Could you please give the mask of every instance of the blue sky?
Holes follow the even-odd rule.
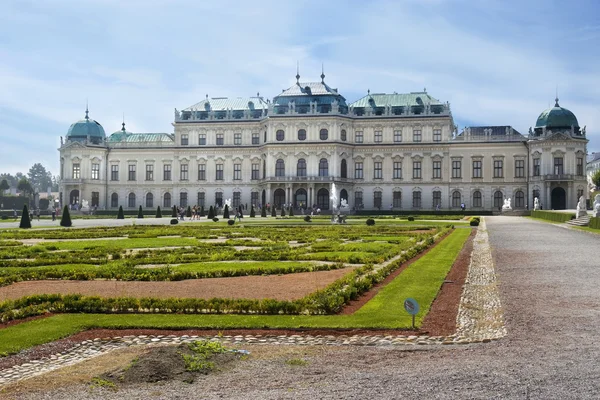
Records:
[[[410,92],[424,89],[441,101],[450,101],[456,125],[511,125],[524,134],[534,125],[539,112],[552,105],[557,86],[561,104],[575,113],[581,125],[587,125],[589,152],[600,151],[600,2],[595,0],[543,1],[432,0],[360,1],[259,1],[49,0],[45,1],[3,0],[0,6],[0,172],[26,172],[34,162],[40,162],[54,173],[58,173],[58,145],[72,123],[84,117],[85,103],[89,100],[90,116],[101,123],[108,134],[119,129],[123,113],[130,132],[172,132],[173,109],[187,107],[206,97],[262,95],[271,98],[295,82],[296,62],[300,62],[301,81],[319,80],[322,62],[325,66],[326,82],[352,101],[370,92]]]

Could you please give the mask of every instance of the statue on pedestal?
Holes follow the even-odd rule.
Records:
[[[595,196],[595,198],[593,206],[594,213],[594,217],[600,217],[600,194],[599,194]]]
[[[577,218],[579,218],[587,215],[585,200],[583,196],[581,196],[577,204],[577,215],[576,213]]]
[[[539,210],[539,201],[538,197],[535,197],[534,200],[534,211],[535,211]]]
[[[508,197],[504,199],[504,204],[502,208],[502,211],[510,211],[512,210],[511,203],[511,199],[512,198]]]

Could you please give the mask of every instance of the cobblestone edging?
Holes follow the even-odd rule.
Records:
[[[226,344],[282,345],[378,346],[437,345],[467,344],[498,339],[506,335],[488,238],[485,222],[483,218],[474,240],[471,261],[459,307],[457,318],[457,332],[449,336],[432,336],[336,335],[283,335],[273,336],[255,335],[177,336],[151,335],[129,336],[88,340],[78,344],[67,351],[0,371],[0,386],[38,375],[80,362],[115,350],[131,346],[148,345],[173,345],[190,342],[200,339],[220,341]]]

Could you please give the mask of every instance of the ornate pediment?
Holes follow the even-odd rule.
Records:
[[[568,134],[567,134],[560,132],[556,132],[547,137],[544,141],[571,141],[574,139]]]

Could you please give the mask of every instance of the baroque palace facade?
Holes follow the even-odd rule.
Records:
[[[326,84],[322,73],[320,82],[301,83],[297,74],[297,83],[269,101],[260,96],[245,98],[208,98],[174,114],[174,133],[130,133],[124,127],[107,137],[101,125],[88,117],[71,125],[60,148],[61,204],[80,204],[84,200],[101,209],[132,209],[196,205],[200,206],[223,205],[226,198],[235,206],[292,205],[297,208],[318,207],[324,211],[332,208],[330,197],[335,186],[337,199],[346,199],[352,209],[414,211],[460,209],[462,203],[470,210],[498,210],[509,197],[515,210],[532,207],[534,197],[538,197],[544,209],[575,208],[578,198],[587,192],[585,164],[587,139],[574,114],[558,105],[542,112],[533,128],[525,136],[509,126],[469,127],[457,133],[449,104],[438,101],[425,91],[402,94],[370,93],[349,105],[339,92]]]

